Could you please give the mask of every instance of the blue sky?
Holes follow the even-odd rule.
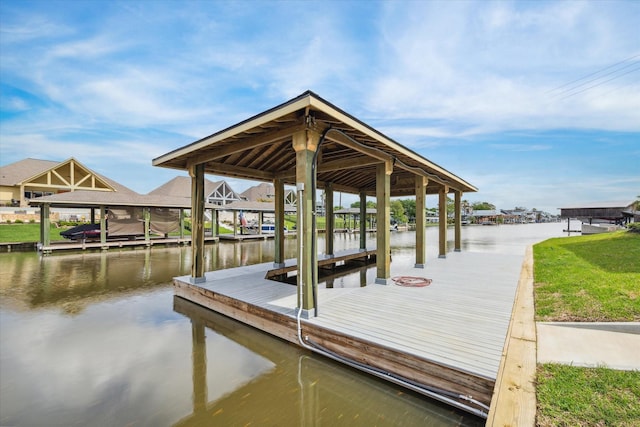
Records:
[[[0,164],[4,165],[28,157],[61,161],[71,157],[141,193],[146,193],[180,173],[150,166],[152,159],[272,107],[309,89],[385,134],[477,186],[481,192],[463,196],[470,201],[487,201],[505,209],[522,206],[558,213],[557,207],[602,201],[635,200],[640,190],[640,1],[495,2],[433,1],[151,1],[35,1],[1,0],[0,5]],[[234,189],[242,191],[255,183],[228,179]],[[436,205],[435,196],[427,204]]]

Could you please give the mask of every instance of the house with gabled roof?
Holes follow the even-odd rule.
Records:
[[[244,199],[232,189],[226,181],[219,181],[215,182],[205,179],[204,185],[205,187],[205,197],[206,203],[222,206]],[[156,196],[166,196],[191,198],[191,178],[184,176],[177,176],[169,181],[150,192],[149,195]]]
[[[275,189],[273,185],[268,183],[261,183],[257,185],[249,188],[240,194],[240,195],[244,200],[252,202],[266,202],[273,201],[275,197]],[[296,201],[296,196],[294,191],[290,190],[285,190],[285,199],[284,201],[285,205],[295,205]]]
[[[48,196],[68,192],[83,190],[102,192],[116,192],[130,194],[137,194],[132,190],[108,178],[93,171],[74,158],[70,158],[61,162],[28,158],[0,167],[0,205],[7,206],[27,207],[32,199],[43,196]]]

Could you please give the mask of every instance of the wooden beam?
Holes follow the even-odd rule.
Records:
[[[267,181],[273,181],[276,177],[274,173],[238,166],[223,164],[225,163],[208,162],[210,163],[206,163],[206,173],[236,176],[247,179],[253,179]]]
[[[380,161],[390,162],[393,161],[393,157],[390,155],[380,150],[370,148],[363,144],[356,143],[342,134],[337,132],[330,132],[326,134],[326,139],[347,147],[364,154],[369,157],[377,159]]]
[[[74,186],[70,183],[55,170],[50,171],[56,176],[66,185],[70,187]]]
[[[334,192],[340,192],[352,194],[360,194],[360,189],[356,187],[349,186],[338,184],[332,182],[331,184],[333,187]],[[321,181],[319,180],[317,183],[317,188],[326,188],[327,182]],[[375,191],[371,191],[371,194],[367,194],[375,197]]]
[[[352,169],[357,168],[361,168],[365,166],[369,166],[378,164],[382,162],[380,159],[373,158],[368,156],[359,156],[355,157],[351,157],[346,159],[337,160],[323,163],[318,165],[318,172],[326,172],[338,170]]]
[[[30,183],[26,183],[25,182],[24,187],[45,188],[64,189],[68,188],[66,187],[68,186],[54,184],[50,184]],[[110,192],[114,191],[110,188],[92,188],[92,191],[97,191]]]
[[[73,184],[77,188],[85,181],[90,180],[88,179],[92,176],[88,174],[83,177],[83,178]]]
[[[295,133],[305,129],[304,123],[298,123],[295,125],[286,127],[278,130],[270,131],[254,136],[249,136],[246,141],[237,141],[216,149],[213,153],[202,155],[195,155],[187,160],[187,167],[201,163],[207,163],[230,155],[262,146],[271,144],[277,141],[290,137]]]

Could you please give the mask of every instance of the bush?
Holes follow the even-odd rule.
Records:
[[[14,222],[14,224],[23,224],[23,221],[19,219],[16,219]]]
[[[631,232],[636,233],[640,233],[640,222],[635,222],[627,225],[628,231]]]

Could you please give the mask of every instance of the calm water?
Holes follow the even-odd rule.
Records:
[[[484,425],[483,421],[339,365],[172,296],[171,277],[190,273],[190,248],[159,248],[41,256],[35,253],[0,253],[0,426],[78,426],[249,426],[361,425],[365,426],[434,425]],[[463,250],[523,253],[525,245],[562,234],[563,223],[463,228]],[[274,260],[273,241],[206,245],[207,271]],[[392,233],[393,263],[413,263],[414,232]],[[374,265],[346,276],[324,279],[323,286],[359,286],[375,277]],[[336,235],[336,250],[359,246],[358,235]],[[428,258],[437,255],[437,228],[428,229]],[[295,258],[295,240],[288,239],[285,257]],[[368,247],[375,247],[375,235],[370,235]]]

